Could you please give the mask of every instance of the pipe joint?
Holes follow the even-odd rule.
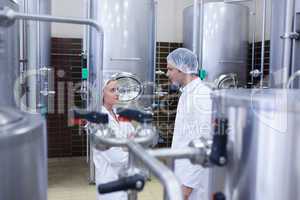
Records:
[[[300,39],[300,34],[297,32],[292,32],[288,33],[285,33],[279,37],[282,39],[291,39],[296,40]]]

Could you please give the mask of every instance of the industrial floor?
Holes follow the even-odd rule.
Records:
[[[49,159],[48,164],[48,200],[96,200],[96,189],[95,185],[89,185],[87,179],[88,181],[88,166],[85,161],[85,157],[77,157],[73,158],[53,158]],[[152,178],[151,181],[147,182],[145,187],[143,191],[139,195],[139,200],[163,200],[162,188],[159,182],[154,178]]]

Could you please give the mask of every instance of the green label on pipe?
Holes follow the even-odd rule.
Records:
[[[88,69],[86,68],[82,68],[82,78],[83,80],[87,80],[88,76]]]

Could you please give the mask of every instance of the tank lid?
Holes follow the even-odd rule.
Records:
[[[6,125],[13,123],[14,123],[21,120],[23,118],[23,114],[21,112],[11,108],[5,108],[1,107],[0,110],[0,127]]]

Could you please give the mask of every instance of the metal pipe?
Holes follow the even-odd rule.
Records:
[[[111,138],[99,136],[95,135],[95,143],[98,143],[106,145],[111,147],[116,146],[120,147],[121,146],[127,146],[128,141],[132,141],[139,144],[147,144],[152,142],[156,135],[157,134],[153,131],[154,132],[150,132],[152,133],[148,135],[143,137],[138,137],[131,140],[130,140],[126,138]]]
[[[294,6],[295,8],[295,0],[286,0],[286,4],[285,17],[284,21],[285,21],[284,31],[284,35],[281,37],[283,40],[283,54],[282,65],[283,73],[282,71],[283,77],[283,82],[282,87],[284,87],[288,81],[289,79],[290,67],[291,63],[292,43],[292,39],[290,36],[290,35],[293,31],[293,20],[295,12],[293,11],[295,11]]]
[[[103,49],[104,33],[103,29],[95,20],[87,19],[71,18],[61,17],[57,17],[46,15],[40,15],[28,14],[20,13],[16,12],[11,9],[7,8],[4,8],[4,9],[0,11],[0,17],[10,20],[21,19],[25,20],[40,21],[48,22],[65,23],[84,25],[88,25],[94,27],[97,31],[99,34],[99,45],[100,51],[99,55],[101,59],[99,59],[99,62],[97,68],[98,68],[96,76],[98,77],[98,80],[95,85],[95,90],[97,94],[94,95],[94,98],[92,110],[101,110],[102,104],[101,98],[102,96],[102,91],[101,87],[102,83],[103,61]]]
[[[128,156],[128,166],[129,174],[131,174],[132,173],[133,175],[136,169],[135,166],[135,155],[131,153],[129,153]],[[129,191],[127,192],[128,198],[128,200],[136,200],[137,198],[137,191]]]
[[[155,158],[148,154],[140,145],[135,143],[131,141],[130,140],[127,144],[128,150],[129,148],[130,153],[134,154],[134,156],[142,161],[149,169],[160,181],[164,186],[167,196],[168,200],[183,200],[183,195],[180,182],[178,180],[172,171],[165,166],[159,161]]]
[[[99,54],[100,58],[98,59],[97,68],[98,68],[96,76],[98,77],[98,81],[96,83],[94,99],[91,110],[95,109],[97,111],[101,110],[102,104],[102,91],[101,87],[102,83],[103,61],[103,50],[104,32],[102,27],[96,21],[89,19],[66,18],[64,17],[55,17],[47,15],[38,15],[19,13],[15,12],[12,10],[8,8],[3,8],[5,9],[0,10],[0,18],[2,18],[2,20],[7,20],[12,22],[9,23],[11,23],[16,19],[30,20],[37,21],[53,22],[62,23],[67,23],[83,25],[88,25],[94,27],[97,31],[100,37],[99,38],[99,49],[100,53]],[[95,177],[94,174],[94,167],[92,164],[90,167],[90,178]],[[89,147],[90,151],[90,158],[93,158],[92,157],[92,148],[91,146]],[[95,180],[90,180],[91,184]]]
[[[202,60],[203,44],[203,33],[204,17],[204,0],[201,0],[200,3],[200,25],[198,31],[199,29],[199,49],[198,47],[199,55],[199,59],[198,57],[199,63],[199,69],[202,69],[202,62],[203,64]]]
[[[262,29],[262,39],[261,46],[262,44],[261,51],[261,60],[260,79],[261,79],[260,82],[260,86],[262,89],[263,85],[264,71],[264,61],[265,45],[265,41],[266,25],[266,12],[267,12],[266,8],[267,8],[266,4],[266,0],[263,0],[263,12]]]
[[[193,46],[192,44],[193,53],[197,55],[198,51],[197,45],[198,37],[198,19],[199,13],[198,0],[194,0],[193,7]]]
[[[300,72],[297,71],[295,72],[296,53],[296,41],[294,40],[292,40],[292,51],[291,56],[292,60],[291,61],[291,68],[290,73],[291,75],[289,79],[290,80],[294,73],[297,73],[296,74]],[[296,27],[296,21],[294,18],[293,23],[293,32],[295,33],[297,32]],[[294,81],[292,81],[291,86],[291,88],[294,88]],[[290,84],[288,80],[288,84],[287,82],[288,86]]]
[[[153,51],[153,70],[155,70],[151,73],[153,73],[153,78],[152,76],[153,83],[156,83],[156,55],[157,49],[156,51],[157,44],[156,46],[157,36],[157,19],[158,21],[157,16],[158,4],[158,0],[155,0],[153,1],[154,5],[154,22],[153,26],[154,28],[153,33],[154,39],[153,44],[154,42]],[[155,87],[153,90],[153,94],[155,91]]]
[[[293,86],[293,81],[294,83],[295,78],[300,76],[300,70],[299,70],[295,72],[289,79],[286,86],[287,89],[291,88],[295,88]]]
[[[89,38],[89,27],[87,26],[84,27],[83,44],[82,46],[83,52],[88,58],[89,44],[88,45]],[[85,16],[86,18],[90,18],[90,14],[91,10],[90,5],[91,7],[91,0],[85,0],[84,6]]]
[[[93,146],[91,140],[90,133],[90,129],[87,129],[87,162],[89,166],[89,183],[91,184],[96,182],[95,177],[95,165],[93,159]],[[87,61],[86,61],[88,73],[90,74],[92,70],[91,71],[92,61],[91,63],[90,46],[91,32],[90,27],[86,26],[85,28],[85,32],[84,33],[86,34],[84,38],[84,52],[82,52],[86,55]],[[92,6],[94,6],[94,1],[90,0],[86,0],[86,16],[84,17],[92,19]],[[88,76],[87,81],[87,88],[90,88],[91,82],[91,78],[92,77]],[[91,97],[88,93],[86,97],[86,102],[90,102]],[[86,104],[87,110],[91,110],[90,105]]]
[[[257,4],[257,0],[254,0],[253,3],[253,7],[254,11],[252,11],[253,20],[253,24],[252,41],[252,50],[251,67],[251,72],[253,72],[255,68],[255,43],[256,27],[256,16],[257,10],[256,6]],[[254,77],[255,76],[251,75],[251,85],[253,85],[254,81]]]
[[[0,11],[0,16],[2,17],[6,17],[12,20],[17,19],[29,20],[36,21],[52,22],[61,23],[77,24],[82,25],[89,25],[95,28],[99,33],[100,36],[103,37],[103,30],[101,26],[95,21],[90,19],[70,18],[64,17],[59,17],[47,15],[39,15],[22,13],[16,12],[11,9],[5,9]]]
[[[152,150],[147,150],[147,151],[150,155],[155,157],[159,159],[178,159],[185,158],[187,159],[192,158],[200,152],[195,148],[187,147],[186,148],[180,149],[175,149],[163,148]]]

